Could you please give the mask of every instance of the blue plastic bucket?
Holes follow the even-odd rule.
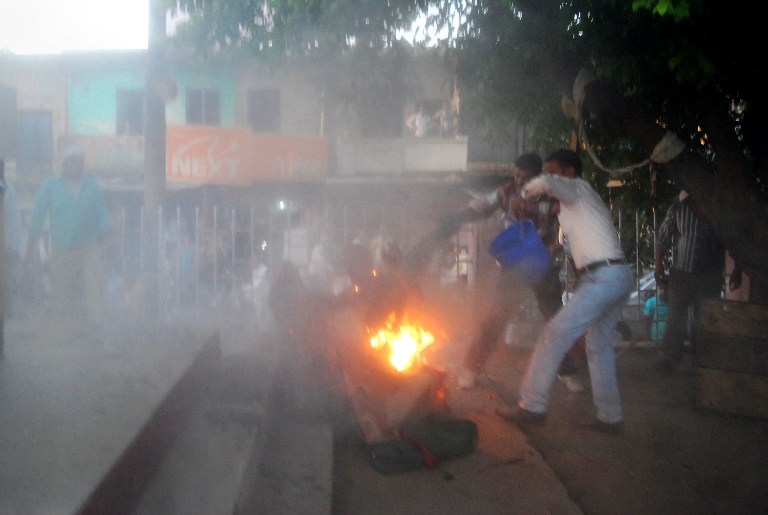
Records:
[[[550,254],[536,230],[532,221],[526,219],[511,225],[492,240],[489,247],[489,251],[503,268],[514,269],[533,280],[540,279],[548,272],[552,265]]]

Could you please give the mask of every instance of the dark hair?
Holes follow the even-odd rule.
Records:
[[[553,152],[547,157],[545,161],[548,162],[556,161],[560,167],[564,169],[569,166],[573,167],[578,177],[581,177],[582,171],[582,161],[577,153],[569,149],[561,148]]]
[[[534,175],[538,175],[541,173],[543,164],[541,157],[534,153],[524,153],[517,158],[514,163],[516,167],[520,168]]]

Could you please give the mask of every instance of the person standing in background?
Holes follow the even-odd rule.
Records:
[[[431,126],[431,119],[423,111],[423,107],[421,104],[417,104],[414,113],[410,116],[406,122],[407,127],[416,138],[426,137],[429,133]]]
[[[436,129],[437,135],[444,138],[453,137],[453,112],[450,106],[450,102],[447,100],[442,101],[440,108],[435,113],[432,121]]]
[[[70,324],[74,321],[83,321],[86,332],[92,332],[97,340],[103,339],[102,300],[103,283],[102,279],[102,241],[111,228],[111,222],[106,202],[101,189],[93,177],[84,171],[85,155],[78,146],[70,146],[63,152],[59,175],[46,179],[38,190],[30,217],[28,231],[29,236],[27,257],[31,258],[35,254],[34,250],[47,225],[50,232],[51,244],[49,263],[49,272],[51,281],[52,319],[55,328],[62,327],[56,324]]]
[[[666,286],[666,282],[659,282],[657,286],[659,292],[653,295],[648,298],[644,306],[644,316],[648,325],[648,335],[651,341],[661,343],[666,329],[666,323],[669,309],[667,301]]]
[[[693,306],[694,320],[698,317],[699,306],[703,298],[720,298],[724,283],[725,249],[706,216],[703,207],[692,199],[686,191],[681,191],[679,198],[670,206],[658,231],[655,252],[655,276],[657,283],[667,282],[667,293],[669,301],[669,310],[666,329],[661,346],[662,356],[655,366],[663,376],[672,373],[679,367],[688,330],[689,307]],[[668,277],[664,268],[664,257],[672,249],[672,265]],[[695,324],[691,324],[690,342],[692,351],[695,351]]]

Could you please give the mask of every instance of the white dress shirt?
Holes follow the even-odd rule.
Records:
[[[572,178],[551,174],[542,174],[530,180],[522,189],[522,197],[527,198],[545,194],[560,200],[560,211],[558,217],[561,228],[570,245],[571,255],[577,268],[608,259],[620,259],[624,257],[611,215],[603,200],[587,182],[579,178]]]

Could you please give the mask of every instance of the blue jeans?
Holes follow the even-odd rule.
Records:
[[[534,413],[545,413],[547,409],[549,392],[564,357],[580,336],[586,332],[586,351],[591,380],[594,403],[597,409],[597,418],[603,422],[616,423],[623,419],[616,374],[615,350],[612,342],[623,305],[634,284],[633,275],[627,265],[607,265],[582,275],[576,290],[571,298],[550,321],[534,347],[533,353],[520,387],[520,406]]]

